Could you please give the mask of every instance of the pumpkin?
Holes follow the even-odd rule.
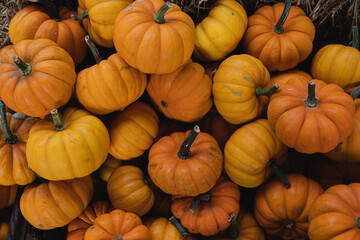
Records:
[[[26,151],[29,167],[42,177],[49,180],[63,180],[83,177],[88,175],[98,169],[107,158],[110,141],[109,140],[109,134],[104,124],[96,117],[84,110],[71,107],[66,109],[61,118],[57,110],[52,111],[53,121],[47,120],[42,120],[36,123],[30,130]]]
[[[141,169],[135,166],[127,165],[129,166],[122,166],[116,169],[111,175],[107,184],[107,189],[109,197],[114,208],[121,209],[125,211],[132,212],[136,214],[140,217],[144,215],[150,210],[154,203],[154,194],[152,190],[148,185],[148,180],[145,179],[143,173]]]
[[[28,168],[28,164],[26,154],[26,148],[30,130],[32,127],[38,120],[34,118],[28,118],[22,114],[17,113],[11,114],[6,114],[4,102],[0,99],[0,119],[2,130],[0,133],[0,156],[1,154],[0,163],[0,185],[25,185],[34,181],[36,177],[34,172]]]
[[[214,187],[208,192],[195,197],[181,196],[173,196],[171,210],[175,217],[181,220],[181,225],[190,232],[195,234],[199,233],[204,236],[210,236],[214,235],[220,231],[224,230],[230,226],[230,216],[233,214],[237,215],[240,209],[240,191],[237,185],[231,181],[224,175],[219,179]]]
[[[291,0],[286,0],[285,3],[277,3],[272,6],[266,5],[256,10],[248,19],[248,27],[243,38],[243,47],[245,52],[261,60],[269,71],[285,71],[293,68],[299,63],[303,61],[309,56],[312,51],[315,34],[315,28],[310,18],[306,16],[305,12],[300,8],[296,6],[291,6]]]
[[[288,83],[282,86],[276,93],[271,96],[267,112],[268,118],[275,130],[276,134],[282,143],[287,146],[293,148],[298,152],[310,154],[316,152],[325,153],[334,149],[340,142],[345,140],[351,133],[353,128],[353,118],[355,111],[355,105],[353,100],[349,95],[344,92],[342,88],[334,84],[327,84],[320,80],[313,80],[309,82],[303,78],[294,77],[288,81]]]
[[[281,175],[276,165],[280,165],[287,159],[287,148],[280,142],[268,120],[264,119],[258,119],[241,127],[233,133],[225,145],[224,154],[224,168],[226,173],[232,181],[241,186],[249,188],[254,188],[260,185],[268,179],[273,172],[271,168]]]
[[[207,16],[200,23],[196,25],[195,32],[195,44],[194,55],[198,58],[204,61],[216,61],[224,58],[235,49],[242,38],[247,26],[248,20],[246,12],[240,3],[234,0],[217,0],[212,7]]]
[[[241,124],[252,120],[260,116],[268,103],[268,97],[266,96],[274,92],[278,87],[278,85],[266,90],[262,89],[267,86],[270,80],[270,74],[261,61],[247,54],[242,54],[240,55],[233,55],[224,60],[220,65],[213,78],[213,87],[214,103],[218,112],[219,112],[226,121],[233,124]]]
[[[27,39],[49,39],[57,43],[62,48],[66,50],[74,60],[75,65],[80,64],[86,56],[87,52],[87,47],[84,39],[85,35],[85,31],[78,21],[71,19],[70,16],[75,13],[64,6],[56,7],[54,3],[49,0],[28,0],[31,2],[39,3],[50,8],[50,15],[42,6],[36,5],[30,5],[17,12],[10,22],[9,27],[9,35],[11,42],[15,45],[22,40]]]
[[[163,74],[173,72],[179,67],[187,62],[193,52],[195,43],[195,27],[191,18],[185,13],[176,4],[166,3],[162,0],[146,0],[142,1],[136,1],[127,7],[121,12],[117,16],[114,27],[114,35],[113,39],[116,50],[125,61],[131,66],[138,69],[142,72],[152,74]]]
[[[92,180],[90,176],[62,181],[50,181],[47,183],[41,183],[40,185],[32,184],[26,187],[20,199],[20,210],[25,219],[34,227],[42,230],[46,230],[64,226],[70,223],[74,219],[78,217],[86,208],[92,197],[94,189]]]
[[[151,146],[149,153],[148,173],[152,181],[163,191],[168,194],[174,195],[195,196],[208,191],[214,186],[222,171],[223,160],[223,156],[217,141],[209,134],[201,132],[199,127],[195,126],[192,131],[180,132],[175,132],[170,135],[161,138]]]
[[[318,197],[312,205],[309,211],[309,228],[308,232],[310,240],[320,240],[337,239],[341,240],[350,239],[360,239],[360,211],[359,207],[360,185],[359,183],[354,183],[349,185],[336,185],[326,190],[322,195]]]
[[[147,81],[145,74],[131,67],[117,54],[113,54],[106,60],[102,60],[93,43],[86,35],[86,40],[95,57],[97,63],[89,68],[84,69],[78,73],[75,88],[76,86],[76,96],[80,103],[89,111],[96,114],[107,114],[118,110],[122,110],[135,101],[142,95],[145,90]]]
[[[321,48],[315,55],[312,60],[311,65],[311,73],[314,78],[320,79],[328,83],[334,83],[342,87],[345,91],[349,93],[353,90],[360,85],[360,60],[359,41],[355,41],[356,35],[356,27],[353,27],[353,46],[346,46],[339,44],[329,44]]]
[[[163,217],[161,218],[157,218],[153,219],[149,218],[144,221],[144,225],[148,227],[151,235],[151,239],[154,240],[181,240],[185,239],[187,240],[189,238],[184,238],[181,233],[174,224],[167,219]]]
[[[256,219],[260,226],[262,226],[268,234],[279,236],[283,239],[306,239],[308,228],[308,216],[310,207],[323,192],[323,190],[319,184],[313,180],[305,177],[304,175],[298,174],[288,174],[287,177],[290,183],[290,188],[285,188],[279,178],[274,178],[258,189],[255,196],[254,209],[254,214]]]
[[[114,30],[114,26],[115,20],[120,11],[133,2],[133,0],[79,0],[78,3],[77,16],[73,15],[72,18],[78,20],[82,20],[82,22],[91,39],[97,44],[101,46],[110,48],[114,47],[113,38]]]
[[[270,81],[268,87],[270,87],[276,84],[277,82],[280,86],[280,87],[288,82],[291,78],[296,77],[303,77],[308,80],[312,80],[312,77],[307,73],[303,71],[295,69],[293,69],[291,70],[286,71],[282,72],[278,72],[272,75],[270,79]]]
[[[111,212],[113,209],[109,202],[107,201],[96,201],[86,207],[86,209],[75,219],[71,221],[67,228],[68,232],[66,240],[80,240],[84,239],[84,236],[87,229],[91,226],[92,226],[96,218],[101,215],[107,213]]]
[[[2,209],[12,205],[14,202],[16,197],[17,189],[18,189],[17,185],[7,186],[0,185],[0,197],[1,195],[0,202],[0,209]]]
[[[1,61],[0,68],[0,96],[7,106],[16,112],[23,113],[29,116],[36,117],[43,117],[49,114],[51,110],[64,105],[70,99],[76,78],[74,62],[68,53],[54,42],[47,39],[38,39],[36,40],[23,40],[17,43],[15,46],[4,48],[0,51],[0,57]]]
[[[118,209],[116,209],[111,212],[104,214],[96,218],[93,225],[86,231],[84,240],[100,240],[98,239],[107,240],[151,240],[151,235],[149,229],[143,225],[141,220],[136,214]]]
[[[9,223],[7,222],[0,222],[0,240],[6,240],[7,238],[9,227]]]
[[[136,102],[132,104],[122,112],[116,112],[108,126],[110,137],[110,144],[109,153],[117,159],[128,160],[141,156],[145,150],[149,149],[158,133],[159,126],[158,125],[159,120],[156,113],[148,104],[141,102]]]
[[[108,182],[109,179],[114,170],[121,166],[122,165],[122,161],[115,158],[109,154],[107,158],[100,168],[99,171],[100,178],[105,182]]]

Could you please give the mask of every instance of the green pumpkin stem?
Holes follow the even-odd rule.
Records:
[[[275,83],[273,86],[267,89],[262,89],[261,87],[257,87],[255,90],[255,92],[256,96],[265,95],[267,96],[272,94],[276,92],[276,90],[280,87],[279,83]]]
[[[145,184],[149,186],[152,182],[151,178],[145,178],[144,180]]]
[[[51,18],[56,21],[58,22],[62,20],[61,19],[57,8],[55,4],[49,0],[32,0],[32,2],[41,4],[42,5],[49,7],[51,12]]]
[[[71,19],[76,20],[82,20],[86,18],[90,19],[89,18],[89,12],[87,8],[83,13],[77,15],[71,14]]]
[[[290,187],[290,183],[285,174],[278,166],[276,163],[270,160],[267,165],[267,167],[271,168],[278,176],[281,180],[283,183],[285,187],[285,188],[289,188]]]
[[[357,228],[360,229],[360,217],[358,217],[356,221],[357,221]]]
[[[67,126],[61,119],[57,109],[54,109],[50,111],[51,114],[55,125],[55,129],[56,131],[60,131],[64,130]]]
[[[284,29],[284,27],[283,26],[289,14],[291,6],[291,0],[285,0],[285,6],[281,16],[278,21],[274,28],[275,33],[279,34],[283,33]]]
[[[154,16],[154,21],[159,24],[165,23],[165,21],[164,17],[166,13],[169,9],[173,7],[171,3],[172,2],[165,2],[165,3],[158,11]]]
[[[352,36],[353,38],[352,43],[352,47],[357,48],[355,49],[360,50],[359,47],[359,30],[357,24],[356,26],[352,26]]]
[[[211,198],[211,193],[209,192],[205,192],[207,193],[200,194],[194,198],[193,202],[191,204],[190,208],[190,212],[194,213],[196,208],[200,202],[205,202],[210,200]]]
[[[92,53],[97,64],[99,64],[102,60],[102,59],[99,52],[94,43],[90,38],[89,35],[86,35],[85,37],[85,41],[90,49]]]
[[[17,55],[13,55],[13,61],[21,71],[22,75],[25,76],[29,75],[30,74],[32,70],[31,65],[22,61]]]
[[[184,238],[185,238],[188,234],[185,229],[174,216],[171,216],[169,219],[169,220],[177,229]]]
[[[354,89],[350,94],[350,95],[354,100],[358,97],[360,96],[360,87],[358,87]]]
[[[187,159],[191,157],[191,154],[190,150],[191,146],[195,140],[200,131],[200,130],[199,126],[196,125],[189,134],[184,141],[177,154],[179,158],[184,160]]]
[[[305,102],[307,106],[307,107],[312,108],[317,106],[317,100],[315,96],[315,84],[316,86],[315,82],[311,81],[308,84],[308,96],[306,100],[305,101]]]
[[[113,240],[122,240],[122,238],[121,237],[117,237]]]
[[[239,232],[237,228],[237,223],[236,219],[237,217],[235,213],[232,213],[230,216],[230,217],[228,221],[232,222],[231,223],[230,227],[228,228],[227,235],[232,239],[237,239],[239,236]]]
[[[10,145],[16,144],[18,141],[18,140],[17,136],[12,134],[10,130],[9,126],[7,122],[6,114],[5,105],[2,99],[0,101],[0,119],[2,130],[4,134],[4,142]]]

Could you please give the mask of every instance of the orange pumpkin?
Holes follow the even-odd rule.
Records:
[[[151,235],[151,239],[155,240],[182,240],[186,239],[187,240],[187,236],[185,239],[180,232],[173,223],[171,223],[168,219],[161,217],[163,218],[157,218],[153,219],[149,218],[144,221],[144,225],[148,227]]]
[[[17,112],[22,113],[34,117],[43,117],[49,114],[50,110],[61,107],[70,99],[76,78],[74,62],[68,53],[54,42],[47,39],[39,39],[35,40],[22,40],[14,46],[3,48],[0,52],[0,96],[8,107]]]
[[[270,79],[270,81],[268,87],[270,87],[276,84],[277,82],[280,86],[280,87],[288,82],[291,78],[296,77],[303,77],[308,80],[312,80],[312,77],[307,73],[303,71],[295,69],[291,69],[293,70],[290,70],[282,72],[277,72],[277,73],[272,75]]]
[[[173,72],[179,67],[187,62],[193,52],[195,43],[195,27],[193,21],[186,13],[182,12],[179,6],[170,3],[166,3],[162,0],[146,0],[142,1],[136,1],[127,7],[121,12],[117,16],[114,27],[114,35],[113,39],[116,50],[125,61],[131,66],[140,70],[141,72],[153,74],[163,74]]]
[[[6,240],[7,238],[9,227],[9,223],[7,222],[0,222],[0,240]]]
[[[212,80],[205,72],[204,68],[200,64],[190,61],[169,74],[152,74],[146,88],[151,99],[157,108],[168,118],[186,122],[194,122],[200,120],[210,109],[213,103],[211,98]]]
[[[0,202],[0,209],[2,209],[12,205],[13,204],[15,200],[18,187],[17,185],[7,186],[0,185],[0,197],[1,195]]]
[[[94,189],[92,180],[90,176],[62,181],[52,181],[38,185],[33,184],[26,187],[20,199],[20,209],[23,216],[30,224],[36,228],[44,230],[65,226],[82,213],[90,201],[92,197]]]
[[[122,161],[118,159],[115,158],[109,154],[107,158],[100,168],[99,171],[99,175],[101,179],[105,182],[108,182],[109,179],[114,170],[121,166],[122,165]]]

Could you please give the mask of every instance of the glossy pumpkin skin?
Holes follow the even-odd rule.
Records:
[[[194,55],[198,58],[204,61],[216,61],[225,58],[229,53],[235,49],[242,38],[247,26],[248,20],[247,15],[244,9],[240,4],[240,3],[234,0],[218,0],[212,7],[207,17],[198,24],[195,29],[195,44]]]
[[[191,154],[190,158],[182,160],[177,154],[180,148],[190,131],[184,132],[175,132],[168,136],[163,137],[151,146],[149,153],[148,173],[153,182],[163,191],[168,194],[174,195],[193,196],[209,191],[214,186],[222,171],[223,160],[223,156],[217,141],[210,135],[206,133],[200,132],[191,146],[190,150]]]
[[[64,6],[58,7],[58,11],[60,20],[55,19],[49,16],[49,13],[41,7],[37,5],[29,5],[18,12],[12,19],[9,26],[9,35],[12,43],[15,45],[22,40],[27,39],[40,39],[42,38],[51,40],[57,43],[62,48],[66,50],[74,60],[75,65],[81,64],[87,53],[87,46],[84,39],[86,34],[85,31],[78,21],[76,21],[70,18],[71,14],[77,14]]]
[[[18,187],[16,186],[18,185],[6,186],[0,185],[0,197],[1,195],[0,202],[0,209],[2,209],[12,205],[14,203]]]
[[[107,158],[100,168],[99,171],[100,178],[105,182],[108,182],[109,179],[114,170],[121,166],[122,165],[122,161],[115,158],[109,154]]]
[[[145,74],[131,67],[117,54],[113,54],[106,60],[102,60],[101,62],[83,70],[77,75],[76,90],[76,96],[80,103],[89,111],[96,114],[107,114],[118,110],[122,110],[135,101],[142,95],[145,90],[147,81]]]
[[[39,39],[35,40],[22,40],[13,47],[3,48],[0,52],[0,89],[0,95],[7,106],[16,112],[20,112],[33,117],[43,117],[49,114],[50,110],[58,108],[64,105],[71,97],[73,87],[75,83],[76,77],[74,62],[68,53],[54,42],[47,39]],[[31,65],[32,71],[29,75],[24,76],[17,65],[13,62],[12,58],[15,53],[21,60]]]
[[[84,238],[85,233],[88,228],[93,225],[93,223],[97,217],[103,214],[111,212],[113,209],[109,202],[107,201],[96,201],[86,207],[86,209],[75,219],[71,221],[67,228],[68,232],[66,240],[83,240]]]
[[[36,228],[43,230],[53,229],[59,227],[65,226],[80,215],[84,211],[91,199],[93,194],[94,188],[92,180],[90,176],[85,176],[87,177],[61,181],[51,181],[48,183],[43,183],[39,185],[28,185],[25,189],[20,199],[20,209],[23,216],[30,224]]]
[[[7,114],[6,119],[11,132],[11,133],[17,137],[17,142],[14,144],[9,144],[5,142],[5,137],[1,128],[0,131],[0,156],[2,156],[0,159],[0,185],[26,185],[32,182],[36,179],[35,173],[28,167],[28,163],[26,155],[26,151],[29,134],[30,130],[38,120],[34,118],[29,118],[21,114],[16,113],[14,114]]]
[[[113,38],[114,30],[114,26],[115,20],[120,11],[133,2],[133,0],[98,0],[94,1],[88,0],[78,0],[79,5],[77,10],[78,14],[82,14],[87,9],[89,17],[82,20],[82,22],[91,39],[97,44],[101,46],[110,48],[114,47]]]
[[[270,87],[277,83],[281,86],[280,87],[288,82],[291,78],[296,77],[303,77],[309,81],[312,80],[312,77],[307,73],[303,71],[295,69],[294,69],[283,72],[278,72],[275,74],[271,75],[270,81],[268,87]]]
[[[165,3],[163,0],[147,0],[145,1],[136,1],[119,13],[116,19],[114,27],[114,35],[113,39],[116,50],[125,61],[131,66],[138,69],[142,72],[152,74],[163,74],[172,72],[189,60],[194,48],[195,42],[195,27],[193,21],[186,13],[182,12],[179,6],[172,4],[172,8],[167,11],[164,18],[165,22],[160,24],[154,21],[154,16]]]
[[[255,196],[254,214],[257,221],[265,230],[268,234],[272,235],[279,236],[283,239],[304,239],[307,237],[308,225],[309,225],[308,220],[309,209],[314,202],[323,192],[323,190],[319,184],[313,180],[306,177],[300,174],[288,174],[287,177],[290,183],[290,188],[286,189],[280,179],[277,177],[272,178],[269,182],[259,188]]]
[[[141,102],[135,102],[122,112],[115,113],[112,120],[108,126],[108,128],[110,135],[110,144],[109,153],[116,158],[122,160],[129,160],[141,156],[145,150],[149,149],[158,133],[159,125],[159,120],[156,113],[148,104]]]
[[[268,109],[268,118],[275,130],[281,142],[287,146],[293,148],[298,152],[310,154],[316,152],[325,153],[334,149],[340,142],[345,140],[351,133],[353,129],[353,118],[355,111],[355,107],[354,100],[338,86],[334,84],[327,84],[323,81],[314,79],[312,81],[316,83],[315,90],[315,96],[318,104],[314,107],[308,107],[306,100],[308,96],[308,81],[302,78],[293,78],[274,94],[271,97]]]
[[[116,169],[112,174],[108,182],[107,187],[109,197],[114,208],[121,209],[125,211],[134,213],[141,217],[147,213],[150,210],[154,203],[154,194],[151,188],[146,184],[142,170],[135,166],[129,166],[122,166]]]
[[[229,222],[230,215],[234,213],[237,215],[240,209],[240,191],[237,185],[228,179],[223,175],[217,182],[215,186],[210,191],[210,200],[206,201],[200,201],[193,214],[190,210],[191,204],[195,199],[194,197],[180,196],[173,196],[171,210],[175,217],[181,220],[181,225],[189,231],[189,232],[197,234],[198,233],[204,236],[210,236],[214,235],[220,231],[224,230],[230,226],[230,220]]]
[[[339,239],[339,240],[356,239],[360,238],[360,232],[359,225],[360,209],[358,196],[360,195],[360,183],[354,183],[349,185],[336,185],[328,189],[314,202],[309,211],[309,236],[311,240],[316,240]]]
[[[100,240],[98,239],[107,240],[112,240],[116,239],[127,240],[151,240],[151,235],[149,229],[143,225],[141,220],[136,214],[118,209],[116,209],[111,212],[100,216],[96,218],[93,225],[86,231],[84,240]]]
[[[264,88],[269,84],[270,78],[270,74],[261,61],[247,54],[242,54],[240,55],[233,55],[223,61],[216,72],[213,79],[213,88],[214,102],[217,110],[227,122],[234,124],[241,124],[252,120],[260,116],[268,103],[268,96],[257,96],[254,90],[258,87]]]
[[[311,67],[311,73],[314,78],[320,79],[328,83],[334,83],[338,85],[343,88],[346,92],[350,93],[357,87],[360,85],[360,63],[359,65],[360,57],[360,51],[353,47],[349,46],[345,46],[338,44],[329,44],[320,49],[315,55],[312,60]]]
[[[110,141],[108,132],[104,124],[96,117],[84,110],[71,107],[65,110],[61,118],[66,125],[65,129],[59,131],[55,130],[55,126],[53,120],[42,120],[33,126],[30,132],[26,150],[26,154],[30,168],[42,177],[49,180],[64,180],[87,176],[99,168],[107,158]]]
[[[241,127],[235,131],[225,145],[224,154],[224,167],[225,171],[232,181],[241,186],[249,188],[254,188],[265,182],[274,172],[268,167],[268,163],[272,161],[278,165],[280,165],[287,159],[287,148],[280,141],[276,135],[268,120],[264,119],[259,119]]]

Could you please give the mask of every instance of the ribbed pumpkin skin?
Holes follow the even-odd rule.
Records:
[[[64,105],[71,97],[73,87],[75,83],[76,77],[74,62],[68,53],[54,42],[47,39],[39,39],[35,40],[24,40],[20,42],[14,47],[3,48],[0,52],[0,57],[1,61],[0,68],[0,96],[8,107],[17,112],[23,113],[29,116],[36,117],[43,117],[49,114],[50,110],[58,108]],[[19,68],[13,63],[12,58],[15,52],[21,60],[31,65],[32,71],[29,75],[23,76]]]
[[[213,103],[211,98],[212,86],[212,80],[205,72],[204,68],[200,64],[190,61],[188,63],[180,67],[172,73],[166,74],[152,74],[146,89],[151,99],[159,110],[168,118],[186,122],[194,122],[201,119],[210,109]]]
[[[307,73],[303,71],[295,69],[294,69],[283,72],[279,72],[271,76],[270,81],[268,87],[270,87],[277,83],[281,86],[280,87],[288,82],[291,78],[296,77],[303,77],[308,80],[312,80],[312,77]]]
[[[37,186],[35,185],[28,185],[25,189],[20,199],[20,209],[23,216],[30,224],[36,228],[44,230],[53,229],[59,227],[65,226],[82,213],[90,201],[92,197],[94,189],[92,180],[90,176],[85,176],[87,177],[61,181],[51,181],[48,183],[43,183]]]
[[[103,214],[111,212],[113,209],[109,202],[107,201],[96,201],[86,207],[86,208],[76,219],[72,220],[68,226],[68,232],[66,240],[83,240],[86,230],[92,225],[96,218],[97,217]]]
[[[310,154],[316,152],[325,153],[334,149],[340,142],[345,140],[351,133],[353,128],[353,118],[355,111],[355,105],[353,99],[338,86],[334,84],[327,84],[323,81],[314,79],[312,81],[316,83],[315,92],[315,96],[317,100],[317,106],[310,108],[305,102],[308,96],[308,81],[302,78],[294,78],[290,80],[271,96],[267,112],[268,118],[275,130],[277,135],[282,143],[287,146],[293,148],[298,152]]]
[[[141,102],[135,102],[122,112],[115,113],[114,117],[108,127],[110,135],[110,146],[109,153],[118,159],[125,160],[129,160],[141,156],[145,150],[149,149],[158,133],[159,125],[158,127],[159,120],[156,113],[148,104]]]
[[[113,240],[119,238],[122,240],[151,240],[151,235],[149,229],[143,225],[141,220],[136,214],[129,212],[125,212],[119,209],[116,209],[111,212],[100,216],[96,218],[93,225],[86,231],[84,240]]]
[[[186,13],[182,12],[179,6],[172,4],[173,7],[166,12],[165,17],[165,23],[159,24],[153,20],[154,16],[165,2],[162,0],[146,0],[142,1],[136,1],[130,6],[118,14],[114,26],[114,44],[117,51],[126,62],[133,67],[145,73],[154,74],[163,74],[173,72],[179,67],[187,62],[192,54],[195,44],[195,27],[193,21]]]
[[[0,127],[0,167],[0,185],[5,185],[7,186],[16,184],[19,185],[26,185],[34,181],[36,177],[33,171],[28,167],[28,163],[26,155],[26,148],[30,130],[33,126],[38,120],[34,118],[27,118],[18,114],[7,114],[6,118],[9,127],[12,134],[17,136],[18,141],[14,144],[8,144],[4,141],[5,135]]]
[[[224,154],[224,167],[225,171],[232,181],[241,186],[249,188],[253,188],[258,186],[265,182],[274,172],[267,166],[270,160],[275,162],[277,165],[281,165],[287,158],[287,148],[280,141],[276,135],[268,120],[264,119],[259,119],[241,127],[235,131],[225,145]]]
[[[190,207],[195,198],[194,197],[178,196],[173,196],[171,210],[175,217],[181,220],[181,225],[190,232],[195,234],[199,233],[204,236],[212,236],[230,226],[230,221],[228,221],[232,213],[238,214],[240,207],[239,203],[240,201],[240,191],[237,185],[223,176],[222,176],[210,191],[210,200],[206,202],[200,202],[195,209],[194,213],[190,212]]]
[[[77,10],[78,14],[82,13],[87,9],[89,12],[89,18],[83,18],[82,22],[91,39],[97,44],[101,46],[109,48],[114,47],[113,41],[114,27],[115,20],[119,12],[125,8],[125,7],[133,2],[133,0],[78,0],[79,5]]]
[[[326,190],[312,205],[309,212],[309,236],[311,240],[323,240],[334,239],[341,240],[360,239],[360,230],[357,226],[357,222],[360,215],[359,197],[360,195],[360,183],[354,183],[349,185],[336,185]]]
[[[163,217],[162,218],[152,219],[148,219],[144,221],[144,225],[148,227],[151,235],[151,239],[162,240],[181,240],[186,239],[188,238],[183,238],[182,236],[175,226],[167,219]]]
[[[78,21],[73,20],[70,18],[71,14],[77,14],[64,6],[58,7],[59,16],[61,20],[59,21],[53,20],[43,8],[37,5],[29,5],[18,12],[11,21],[9,27],[9,35],[12,43],[15,45],[22,40],[27,39],[49,39],[55,42],[69,53],[74,60],[75,65],[81,64],[87,53],[87,46],[84,39],[86,34],[85,31]]]
[[[145,90],[147,81],[145,74],[131,67],[117,54],[113,54],[106,60],[104,60],[97,64],[83,70],[77,75],[76,90],[76,95],[80,103],[89,111],[96,114],[107,114],[118,110],[122,110],[135,101],[142,95]]]
[[[227,56],[230,52],[234,50],[242,38],[247,26],[248,20],[247,15],[244,9],[240,4],[240,3],[234,0],[218,0],[212,7],[207,17],[198,24],[195,29],[195,44],[194,55],[198,58],[204,61],[214,61],[222,59]]]
[[[243,38],[243,45],[245,52],[260,59],[270,72],[275,71],[285,71],[293,68],[299,63],[305,60],[311,52],[313,47],[313,42],[315,35],[315,28],[310,18],[306,16],[305,12],[300,8],[296,6],[292,6],[288,16],[283,26],[284,28],[284,32],[279,34],[274,31],[274,27],[282,14],[284,7],[284,3],[279,3],[272,6],[267,5],[260,8],[252,15],[248,18],[248,27]]]
[[[255,217],[258,222],[265,230],[268,234],[279,236],[283,239],[306,239],[309,222],[308,224],[308,215],[310,207],[314,202],[323,192],[323,190],[319,184],[313,180],[299,174],[288,174],[287,177],[290,183],[290,188],[286,189],[280,179],[276,176],[264,185],[260,187],[256,193],[255,199],[254,212]],[[294,225],[290,228],[285,225],[288,220],[294,221]]]
[[[223,61],[216,72],[213,79],[213,88],[214,102],[217,110],[225,120],[233,124],[241,124],[254,119],[260,116],[268,103],[268,96],[261,96],[257,97],[254,90],[258,87],[265,88],[268,84],[270,80],[270,74],[261,61],[247,54],[242,54],[240,55],[233,55]]]
[[[314,78],[322,80],[327,83],[334,83],[342,87],[345,91],[349,93],[353,90],[360,85],[360,51],[353,47],[340,45],[341,44],[329,44],[320,49],[315,55],[312,60],[311,67],[311,73]]]
[[[12,205],[14,203],[18,187],[16,186],[18,185],[6,186],[0,185],[0,197],[1,195],[0,202],[0,209],[2,209]]]
[[[154,203],[154,194],[152,190],[145,182],[144,176],[142,170],[135,166],[128,165],[126,166],[122,166],[116,169],[112,174],[108,182],[107,187],[108,194],[112,204],[115,208],[134,213],[141,217],[147,213],[150,210]]]
[[[64,130],[56,131],[52,120],[42,120],[33,126],[30,132],[26,150],[26,154],[30,168],[42,177],[49,180],[64,180],[87,176],[99,168],[107,158],[110,141],[108,132],[104,124],[96,117],[81,109],[71,108],[67,108],[62,116],[62,120],[67,126]]]

